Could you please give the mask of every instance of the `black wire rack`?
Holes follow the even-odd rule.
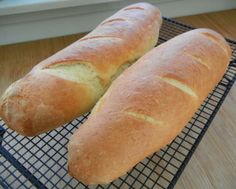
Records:
[[[233,52],[231,62],[223,78],[216,88],[209,95],[179,136],[169,145],[159,151],[148,157],[138,164],[124,176],[107,185],[103,185],[87,186],[68,175],[67,170],[67,145],[69,138],[72,134],[88,117],[89,113],[84,115],[61,127],[45,134],[35,137],[24,137],[19,135],[15,132],[7,128],[4,122],[0,120],[0,185],[5,189],[16,189],[34,188],[49,189],[76,188],[107,189],[120,188],[124,189],[128,188],[139,189],[162,188],[169,189],[173,188],[202,138],[220,107],[233,84],[236,79],[236,41],[228,40]],[[159,43],[164,42],[177,35],[192,29],[192,28],[172,20],[165,18],[161,29]]]

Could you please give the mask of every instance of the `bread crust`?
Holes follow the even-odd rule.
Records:
[[[230,60],[231,54],[230,48],[224,38],[214,31],[207,29],[197,29],[182,34],[155,48],[146,54],[133,65],[123,72],[113,83],[105,94],[99,101],[93,110],[88,120],[74,133],[70,139],[68,147],[69,151],[68,160],[69,173],[74,177],[86,184],[97,184],[108,183],[123,175],[139,162],[147,156],[159,150],[163,147],[168,144],[176,137],[191,118],[202,102],[213,89],[222,77]]]
[[[23,135],[30,136],[34,136],[53,129],[89,111],[105,91],[117,74],[118,70],[122,71],[124,65],[129,64],[141,56],[156,44],[161,23],[161,18],[160,11],[155,7],[147,3],[138,3],[122,9],[112,16],[100,24],[91,32],[86,36],[48,58],[37,65],[27,75],[10,86],[3,95],[0,100],[0,117],[6,122],[7,126]],[[84,71],[89,72],[84,77]],[[79,69],[78,73],[73,70]],[[93,73],[93,78],[90,77]]]

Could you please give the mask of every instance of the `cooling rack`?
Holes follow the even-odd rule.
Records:
[[[89,113],[84,115],[61,127],[45,134],[32,138],[20,136],[15,132],[7,128],[1,119],[0,124],[0,186],[6,189],[23,189],[27,188],[54,189],[69,188],[113,189],[120,188],[124,189],[128,188],[139,189],[149,189],[153,188],[158,189],[169,189],[173,188],[202,138],[220,107],[233,84],[236,79],[236,42],[231,40],[227,40],[233,50],[231,62],[222,80],[214,90],[205,100],[201,106],[179,136],[169,145],[159,151],[148,157],[138,164],[124,176],[107,185],[97,185],[89,187],[69,176],[67,172],[67,147],[68,139],[72,134],[88,117]],[[192,29],[193,28],[169,19],[165,18],[163,24],[160,34],[159,44],[177,35]]]

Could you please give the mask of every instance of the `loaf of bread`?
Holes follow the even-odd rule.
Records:
[[[98,25],[94,30],[84,37],[35,66],[26,76],[12,84],[5,92],[0,101],[0,115],[9,127],[14,130],[23,135],[30,136],[34,136],[55,128],[89,111],[96,103],[106,90],[112,81],[125,69],[146,52],[155,46],[157,42],[160,27],[162,20],[159,9],[147,3],[137,3],[122,9],[115,14]]]
[[[181,131],[193,115],[208,94],[221,79],[228,65],[231,55],[231,51],[229,46],[221,35],[211,30],[207,29],[197,29],[182,34],[155,48],[142,57],[137,62],[122,73],[113,83],[102,98],[97,103],[87,121],[71,137],[69,143],[68,168],[71,175],[86,184],[95,184],[108,183],[123,175],[139,162],[147,156],[159,150],[163,147],[171,142]]]

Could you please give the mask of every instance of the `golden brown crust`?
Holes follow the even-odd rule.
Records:
[[[110,182],[124,174],[145,157],[153,153],[172,141],[190,119],[203,100],[223,76],[230,59],[230,50],[229,46],[221,36],[212,30],[206,29],[197,29],[178,36],[172,39],[147,53],[132,66],[122,73],[113,83],[106,93],[99,101],[86,123],[79,128],[70,139],[68,160],[69,172],[74,177],[87,184],[97,184]]]
[[[161,18],[160,11],[155,7],[147,3],[138,3],[127,7],[140,7],[143,9],[132,9],[128,10],[122,9],[112,16],[101,23],[91,32],[87,35],[66,48],[45,60],[33,69],[38,69],[47,68],[54,65],[63,63],[68,63],[76,61],[81,62],[89,62],[93,68],[95,68],[101,78],[107,82],[104,85],[108,83],[111,75],[115,74],[116,68],[128,61],[132,61],[138,58],[153,47],[156,44],[161,23]]]
[[[92,107],[93,103],[91,98],[87,92],[86,86],[72,83],[54,76],[49,75],[42,72],[36,72],[33,74],[25,75],[24,79],[18,81],[15,85],[11,90],[7,91],[7,98],[3,98],[1,102],[1,108],[4,113],[4,121],[7,123],[11,123],[10,127],[11,126],[19,133],[23,135],[32,136],[36,135],[43,132],[53,129],[52,125],[59,125],[67,122],[71,120],[71,117],[74,118],[81,112],[86,112]],[[47,85],[39,85],[39,83],[47,81]],[[65,114],[65,112],[70,112],[70,114]],[[57,85],[53,84],[57,82]],[[89,104],[86,102],[92,102]],[[47,117],[50,119],[45,119]]]
[[[35,66],[31,72],[8,88],[0,101],[0,115],[9,127],[22,135],[33,136],[50,130],[77,117],[90,110],[104,92],[114,77],[123,65],[130,63],[141,56],[156,44],[161,23],[161,16],[159,10],[155,7],[146,3],[140,3],[129,6],[128,8],[137,7],[134,9],[127,10],[123,9],[118,12],[100,24],[94,30],[84,37]],[[87,74],[87,80],[86,77],[85,70]]]

